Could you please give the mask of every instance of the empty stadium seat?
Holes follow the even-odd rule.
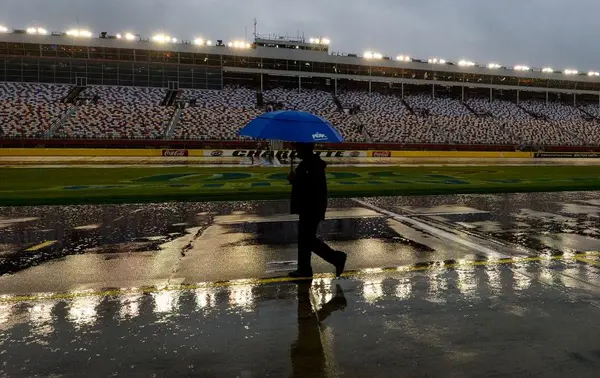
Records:
[[[357,115],[338,110],[332,93],[320,90],[275,88],[263,91],[264,103],[281,103],[285,109],[308,111],[328,119],[349,142],[364,142],[460,144],[567,145],[600,145],[600,107],[597,103],[572,106],[566,103],[538,101],[524,101],[518,104],[509,101],[468,98],[465,105],[456,99],[420,94],[407,93],[403,101],[398,94],[369,93],[365,91],[340,91],[336,97],[345,109],[359,108]],[[32,138],[47,135],[48,130],[64,115],[71,114],[55,131],[54,136],[64,138],[155,139],[163,138],[175,108],[159,106],[168,91],[163,88],[113,87],[93,86],[86,88],[81,95],[88,98],[97,96],[98,102],[74,107],[70,113],[66,113],[72,105],[61,103],[72,86],[61,85],[18,83],[0,83],[0,136],[12,138]],[[264,111],[256,108],[256,90],[229,86],[219,90],[182,90],[179,99],[188,102],[193,99],[196,105],[184,108],[172,134],[174,139],[243,140],[236,134],[246,123]]]

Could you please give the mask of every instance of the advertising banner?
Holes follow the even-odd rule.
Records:
[[[392,156],[392,155],[391,151],[370,151],[370,155],[369,156],[376,158],[388,158]]]
[[[165,157],[187,157],[189,154],[187,149],[163,149],[162,152],[162,156]]]
[[[217,149],[213,150],[204,150],[203,156],[208,157],[250,157],[265,158],[272,156],[280,160],[288,159],[295,156],[295,153],[290,150],[277,150],[273,151],[259,150],[220,150]],[[367,157],[367,151],[356,151],[328,150],[326,151],[315,151],[316,154],[322,157],[348,158]]]
[[[535,158],[600,158],[600,152],[573,152],[569,153],[555,152],[535,152],[534,155]]]

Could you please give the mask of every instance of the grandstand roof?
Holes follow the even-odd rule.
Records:
[[[545,72],[541,69],[529,68],[525,70],[503,67],[490,68],[486,65],[469,64],[464,66],[451,62],[441,64],[413,58],[409,61],[401,61],[386,56],[379,59],[368,59],[363,56],[351,54],[341,55],[334,53],[328,53],[326,49],[320,50],[295,49],[253,45],[251,48],[241,47],[228,47],[226,43],[221,46],[196,45],[191,41],[182,41],[175,43],[159,43],[142,39],[130,40],[110,38],[77,38],[61,33],[54,33],[47,35],[33,35],[22,32],[0,33],[0,43],[5,42],[9,44],[34,44],[97,47],[127,49],[138,49],[152,51],[165,51],[214,54],[269,59],[282,59],[302,61],[316,63],[329,63],[376,67],[386,67],[403,68],[413,70],[427,70],[452,73],[463,73],[477,75],[493,75],[535,79],[554,80],[565,82],[600,83],[600,74],[587,72],[566,74],[562,72]]]

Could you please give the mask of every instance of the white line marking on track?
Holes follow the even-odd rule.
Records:
[[[366,207],[383,214],[387,215],[396,220],[408,223],[439,237],[443,238],[485,254],[489,257],[498,259],[503,258],[510,258],[511,256],[507,255],[465,239],[459,236],[432,226],[422,222],[384,209],[377,206],[361,200],[355,199],[352,200]]]

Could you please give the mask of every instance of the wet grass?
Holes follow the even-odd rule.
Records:
[[[219,201],[288,198],[290,187],[285,179],[288,168],[272,168],[250,167],[228,168],[175,167],[161,168],[73,168],[0,168],[0,205],[17,205],[119,203],[178,201]],[[466,167],[334,167],[328,168],[330,197],[354,197],[445,194],[568,191],[600,189],[600,178],[596,166],[466,166]]]

